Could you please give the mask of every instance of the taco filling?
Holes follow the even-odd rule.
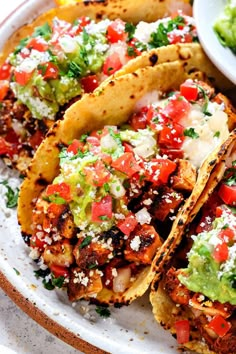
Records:
[[[178,317],[178,312],[187,308],[190,312],[189,316],[183,316],[188,319],[182,318],[176,321],[175,325],[177,336],[177,340],[181,345],[190,341],[190,335],[194,328],[199,330],[200,334],[212,351],[218,353],[236,353],[236,347],[236,257],[236,212],[235,208],[236,204],[236,176],[235,161],[233,161],[232,166],[226,170],[223,180],[211,196],[207,203],[202,207],[201,216],[197,216],[199,221],[190,227],[190,231],[192,235],[191,240],[188,245],[187,259],[184,258],[183,251],[177,257],[179,264],[178,268],[172,267],[169,269],[164,280],[164,288],[166,292],[177,306],[180,306],[175,315]]]
[[[188,80],[180,86],[180,91],[176,91],[162,97],[156,92],[149,93],[138,102],[136,110],[124,126],[106,126],[102,129],[85,134],[60,150],[60,173],[36,200],[33,212],[32,228],[33,232],[28,241],[31,248],[31,257],[47,267],[44,275],[50,274],[48,279],[55,284],[55,278],[62,276],[62,285],[67,286],[70,301],[91,297],[97,297],[104,288],[116,294],[122,294],[134,283],[145,268],[151,264],[157,250],[168,236],[179,209],[191,192],[196,182],[198,168],[207,156],[228,134],[227,115],[223,110],[225,106],[210,99],[212,89],[204,83]],[[202,149],[202,153],[195,154],[196,140]]]
[[[171,18],[167,18],[151,23],[140,22],[137,26],[118,19],[113,21],[106,19],[97,23],[88,17],[81,17],[71,23],[54,18],[52,25],[45,23],[42,27],[37,27],[31,35],[21,40],[19,44],[6,60],[0,69],[0,99],[1,103],[0,112],[0,155],[8,158],[8,163],[17,164],[19,170],[24,170],[33,154],[45,135],[48,129],[56,119],[62,118],[66,108],[85,93],[92,92],[103,81],[122,67],[130,60],[140,55],[145,51],[175,43],[190,43],[197,40],[194,22],[192,18],[179,13]]]

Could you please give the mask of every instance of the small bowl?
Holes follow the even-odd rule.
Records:
[[[213,26],[217,18],[224,12],[224,8],[226,4],[226,0],[194,0],[193,11],[194,16],[198,33],[199,40],[206,53],[211,60],[220,71],[231,81],[236,85],[236,57],[230,49],[221,45],[213,29]]]

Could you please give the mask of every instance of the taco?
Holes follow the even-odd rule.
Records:
[[[115,12],[112,1],[107,6],[93,2],[89,4],[80,3],[76,5],[54,9],[42,15],[31,24],[23,27],[13,35],[5,45],[1,59],[0,82],[1,115],[0,120],[0,155],[4,157],[7,163],[17,167],[20,171],[24,172],[32,156],[44,137],[49,127],[57,120],[62,118],[65,110],[70,104],[79,99],[85,93],[93,91],[103,81],[116,72],[120,75],[126,74],[146,65],[154,65],[167,61],[171,61],[181,58],[186,61],[186,70],[200,69],[207,73],[209,77],[214,77],[221,88],[225,88],[223,83],[228,84],[207,59],[198,44],[192,44],[197,38],[193,18],[179,14],[173,17],[152,23],[139,22],[140,17],[133,7],[138,5],[132,1],[123,12],[121,4]],[[184,48],[174,46],[168,50],[153,52],[142,57],[142,53],[148,53],[151,48],[170,45],[177,42],[188,43]],[[166,2],[161,2],[161,7],[156,7],[152,14],[152,19],[158,19],[164,14],[160,11]],[[148,8],[143,14],[143,20],[151,20],[150,15],[152,7]],[[120,71],[123,65],[124,69]]]
[[[202,353],[234,354],[236,350],[236,298],[235,275],[236,270],[235,257],[236,227],[236,214],[235,210],[236,202],[236,171],[235,167],[236,149],[236,130],[221,148],[223,153],[219,161],[215,166],[203,192],[189,216],[184,237],[179,248],[174,255],[161,280],[159,275],[154,279],[150,298],[153,308],[153,312],[156,319],[165,329],[169,329],[177,338],[180,347]],[[171,253],[175,252],[172,247]]]
[[[18,217],[24,239],[31,246],[31,256],[45,266],[53,281],[60,273],[65,276],[63,284],[67,288],[70,301],[86,298],[103,303],[128,304],[146,291],[155,273],[150,266],[157,251],[162,248],[163,241],[183,231],[178,227],[179,211],[189,197],[198,177],[208,175],[215,163],[220,143],[228,137],[229,127],[235,120],[235,114],[227,115],[224,111],[226,105],[218,103],[212,87],[201,81],[188,80],[183,63],[178,61],[145,68],[118,78],[103,86],[101,90],[85,96],[66,111],[64,120],[58,121],[38,149],[29,168],[21,188],[18,207]],[[208,157],[207,169],[202,163]],[[195,198],[191,197],[193,206]]]

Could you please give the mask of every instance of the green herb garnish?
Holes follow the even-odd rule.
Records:
[[[136,28],[136,26],[131,23],[126,23],[125,26],[125,31],[128,35],[128,41],[132,39],[134,35]]]
[[[69,68],[67,74],[68,77],[75,78],[79,77],[81,75],[82,71],[81,67],[74,61],[70,61],[69,66]]]
[[[194,128],[190,127],[192,128],[186,129],[184,131],[184,136],[187,136],[193,138],[191,139],[195,139],[199,138],[199,134],[195,132]]]
[[[46,22],[45,24],[39,27],[38,27],[35,29],[33,34],[32,37],[36,37],[41,36],[45,39],[49,39],[52,33],[52,30],[49,24]]]
[[[7,189],[7,191],[5,195],[7,199],[6,206],[9,208],[13,208],[17,206],[19,190],[17,187],[15,192],[8,184],[8,182],[9,181],[5,180],[1,182],[0,183],[1,184],[3,184]]]
[[[97,306],[95,310],[100,316],[106,318],[110,317],[111,314],[109,309],[106,307],[101,306]]]
[[[79,246],[80,250],[81,249],[87,246],[91,243],[92,239],[92,236],[86,236],[84,240],[83,240]]]

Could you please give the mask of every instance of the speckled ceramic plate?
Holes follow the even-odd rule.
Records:
[[[4,196],[6,191],[0,183],[0,285],[16,304],[20,306],[26,313],[56,336],[78,349],[86,353],[103,353],[107,352],[114,353],[159,353],[172,354],[177,353],[176,341],[155,322],[147,296],[136,301],[128,307],[112,310],[109,319],[103,319],[97,315],[93,307],[81,302],[73,306],[68,302],[66,294],[62,291],[49,291],[44,288],[40,280],[35,279],[34,272],[35,266],[28,256],[29,251],[22,240],[17,222],[16,211],[11,209],[6,210]],[[32,19],[40,13],[53,6],[53,0],[27,0],[21,6],[0,25],[0,32],[1,44],[3,44],[14,30]],[[7,179],[13,188],[21,182],[0,162],[0,181]]]

